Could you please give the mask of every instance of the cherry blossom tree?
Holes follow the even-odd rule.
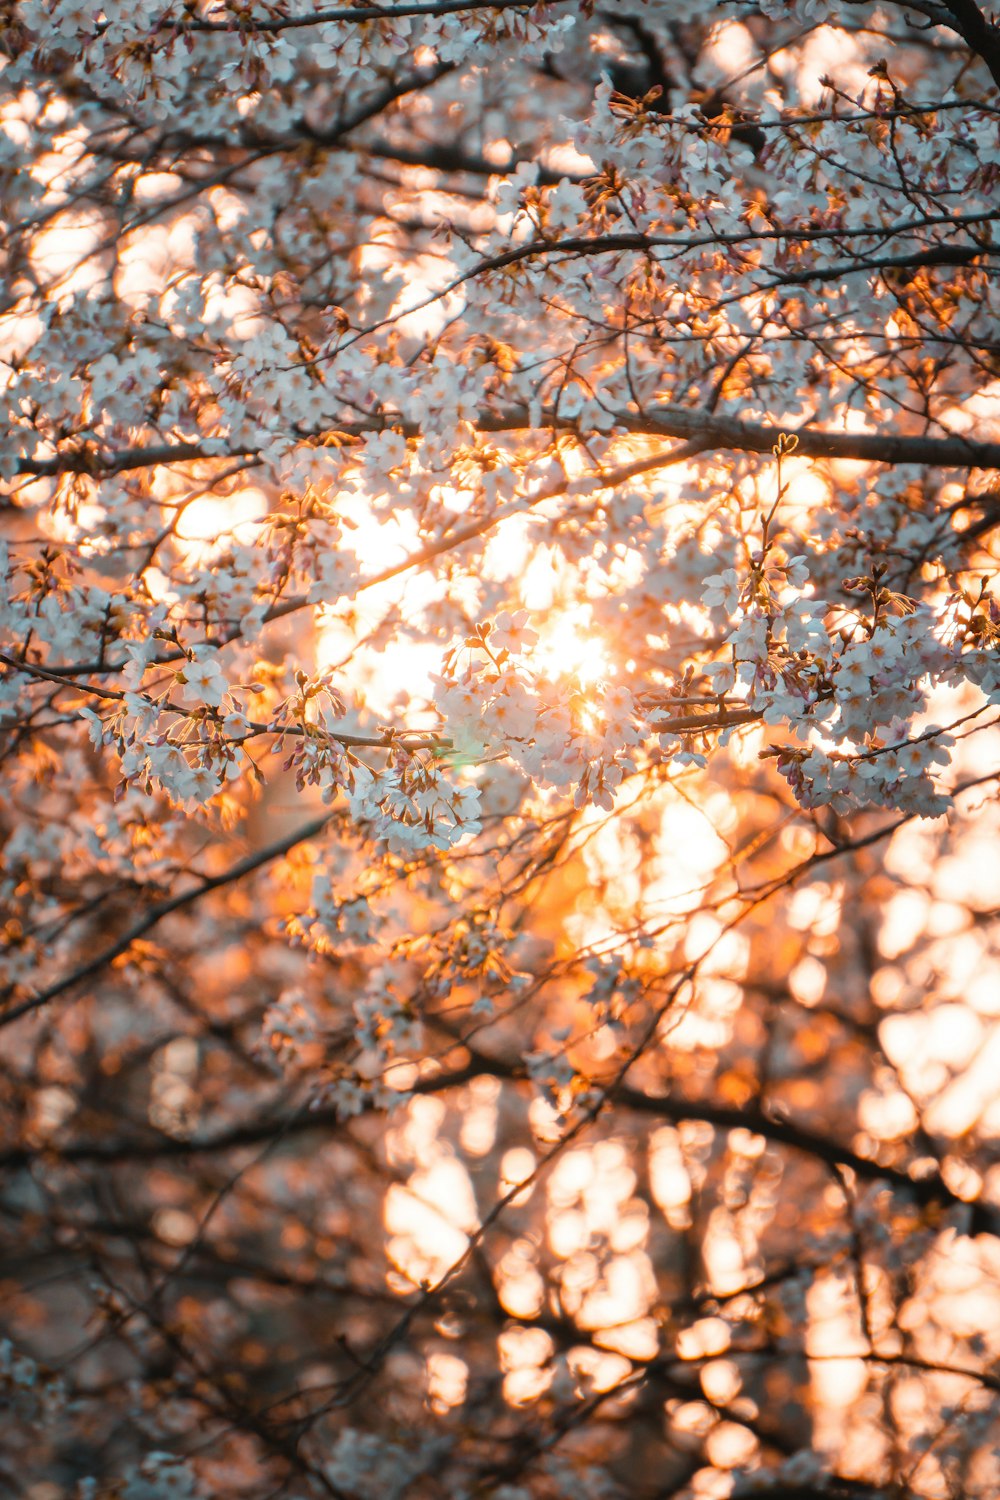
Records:
[[[0,373],[4,399],[0,718],[2,865],[2,1489],[26,1500],[721,1497],[989,1497],[1000,1489],[1000,946],[997,939],[1000,449],[1000,25],[972,0],[778,0],[699,6],[688,0],[439,0],[316,7],[294,0],[11,0],[0,17]]]

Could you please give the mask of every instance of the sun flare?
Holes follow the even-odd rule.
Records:
[[[600,682],[614,677],[616,669],[607,645],[592,628],[590,610],[585,604],[563,608],[550,616],[534,622],[540,637],[532,652],[532,665],[540,674],[564,681],[574,682],[584,689],[592,688]]]

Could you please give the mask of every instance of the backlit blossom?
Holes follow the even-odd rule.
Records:
[[[0,1344],[0,1484],[36,1500],[616,1499],[633,1491],[704,1500],[748,1494],[1000,1495],[997,869],[1000,672],[997,214],[1000,56],[989,6],[810,1],[314,5],[247,0],[7,0],[0,29],[0,510],[0,1229],[5,1335]]]

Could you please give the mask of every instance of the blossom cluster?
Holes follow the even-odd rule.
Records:
[[[658,0],[634,8],[563,3],[308,6],[304,0],[13,0],[0,26],[0,486],[0,801],[3,1016],[17,1029],[3,1088],[38,1085],[12,1127],[31,1166],[14,1218],[76,1192],[74,1173],[140,1163],[255,1147],[275,1119],[317,1142],[302,1222],[256,1225],[244,1202],[289,1164],[271,1145],[190,1196],[173,1184],[126,1256],[104,1240],[113,1192],[55,1225],[54,1254],[89,1244],[107,1315],[77,1363],[109,1408],[125,1368],[169,1369],[101,1440],[112,1474],[81,1480],[77,1500],[201,1500],[210,1493],[332,1494],[614,1494],[577,1432],[580,1411],[615,1428],[647,1366],[677,1382],[656,1420],[692,1452],[710,1454],[728,1380],[749,1467],[727,1460],[732,1492],[823,1483],[832,1466],[811,1447],[768,1462],[737,1358],[686,1388],[671,1362],[702,1292],[688,1272],[659,1288],[626,1211],[604,1226],[541,1167],[628,1097],[658,1133],[660,1208],[679,1262],[715,1152],[726,1180],[705,1241],[750,1243],[779,1200],[764,1130],[783,1138],[781,1079],[837,1026],[847,1035],[830,1067],[884,1032],[881,996],[806,1016],[820,984],[812,951],[790,960],[795,1037],[769,976],[766,1021],[737,1009],[759,896],[798,879],[800,849],[838,858],[854,832],[953,815],[963,789],[995,780],[1000,663],[996,248],[1000,55],[976,7],[763,0],[731,7]],[[337,1306],[342,1265],[357,1252],[356,1309],[289,1395],[259,1353],[295,1289]],[[849,1200],[856,1235],[820,1245],[837,1266],[883,1240],[852,1179],[867,1170],[855,1139],[871,1100],[917,1109],[874,1068],[843,1083],[844,1150],[816,1202]],[[421,1429],[355,1401],[398,1355],[395,1390],[413,1394],[436,1358],[476,1417]],[[36,1360],[3,1343],[0,1382],[33,1435],[69,1401]],[[358,1186],[376,1163],[401,1191],[419,1143],[428,1180],[411,1182],[410,1257],[369,1252],[393,1215]],[[815,1285],[789,1274],[765,1309],[740,1290],[742,1312],[798,1358]],[[224,1286],[198,1332],[241,1324],[224,1376],[190,1351],[185,1275]],[[899,1187],[923,1193],[940,1133],[925,1126],[908,1163],[893,1136],[872,1147]],[[199,1422],[244,1435],[254,1459],[203,1467]],[[492,1297],[486,1318],[443,1296],[470,1264]],[[721,1494],[715,1457],[705,1486],[682,1465],[655,1482],[664,1493]],[[290,1259],[261,1291],[249,1245],[272,1235]],[[503,1160],[504,1111],[525,1116],[532,1166]],[[491,1260],[489,1182],[511,1210],[509,1243]],[[194,1134],[162,1105],[171,1081],[209,1123]],[[515,1219],[537,1188],[553,1210],[545,1233]],[[810,1075],[793,1097],[818,1116],[827,1101]],[[879,1263],[868,1324],[898,1266]],[[483,1176],[457,1170],[460,1134]],[[295,1259],[313,1234],[320,1270]],[[401,1333],[382,1317],[408,1296]]]

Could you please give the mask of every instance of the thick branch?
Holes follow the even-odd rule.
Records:
[[[988,18],[972,0],[943,0],[943,6],[952,19],[950,23],[987,66],[995,83],[1000,87],[1000,29],[995,21]]]
[[[740,1107],[664,1095],[652,1095],[624,1084],[610,1090],[610,1101],[635,1112],[678,1124],[688,1121],[701,1122],[725,1131],[741,1129],[828,1165],[850,1168],[862,1181],[883,1181],[923,1206],[936,1204],[949,1209],[961,1209],[970,1215],[970,1232],[1000,1235],[1000,1212],[993,1205],[965,1200],[950,1189],[936,1170],[915,1178],[905,1168],[876,1162],[836,1139],[766,1112],[759,1103]],[[55,1148],[51,1153],[56,1160],[113,1164],[222,1152],[258,1145],[278,1135],[283,1138],[314,1130],[329,1130],[341,1121],[336,1108],[325,1107],[284,1119],[256,1120],[204,1137],[184,1140],[165,1136],[160,1139],[78,1143]],[[476,1055],[466,1066],[419,1079],[412,1092],[438,1094],[464,1086],[475,1078],[491,1076],[522,1084],[527,1078],[523,1064],[505,1059]],[[46,1150],[17,1147],[0,1155],[0,1168],[21,1168],[46,1155]]]
[[[241,19],[240,29],[250,34],[275,34],[285,30],[310,27],[337,22],[358,23],[414,17],[434,18],[466,12],[518,10],[527,13],[533,8],[529,0],[403,0],[398,5],[363,5],[322,9],[307,14],[287,16],[271,14]],[[216,21],[194,18],[184,21],[180,29],[186,32],[199,32],[231,34],[234,29],[233,21]],[[569,5],[573,0],[546,0],[549,5]],[[178,23],[172,14],[168,22],[172,28]]]
[[[646,412],[616,411],[609,413],[619,434],[677,437],[696,442],[700,448],[770,453],[782,434],[798,438],[798,453],[808,457],[894,464],[920,464],[943,468],[1000,468],[1000,442],[972,440],[958,434],[945,437],[901,434],[896,432],[852,433],[770,422],[753,422],[678,406],[659,405]],[[18,473],[32,477],[49,477],[64,473],[113,474],[167,464],[215,458],[249,457],[259,459],[260,449],[241,446],[220,454],[196,443],[178,443],[119,450],[102,457],[92,452],[68,452],[45,460],[25,459],[19,462]],[[561,431],[589,435],[578,419],[548,407],[541,412],[541,428],[534,428],[526,407],[520,406],[497,412],[483,411],[475,425],[480,432]],[[391,428],[414,440],[423,436],[423,425],[391,412],[377,417],[340,423],[334,429],[339,436],[359,438]]]

